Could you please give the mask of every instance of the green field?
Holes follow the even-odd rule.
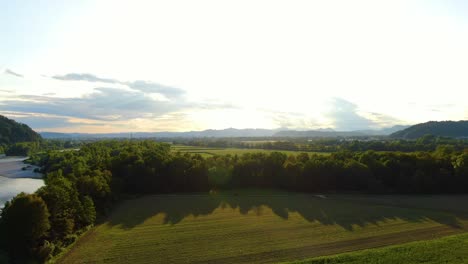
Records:
[[[370,264],[388,264],[401,263],[410,264],[423,263],[430,264],[449,263],[453,264],[468,263],[468,234],[461,234],[432,240],[412,242],[400,245],[375,249],[371,249],[348,253],[344,253],[331,256],[321,257],[300,261],[287,263],[302,264],[341,264],[345,263],[350,264],[359,264],[363,263]]]
[[[244,191],[218,194],[198,194],[154,195],[126,201],[116,208],[106,222],[94,228],[81,238],[71,250],[60,259],[58,263],[266,263],[298,260],[327,255],[429,239],[465,232],[468,227],[468,196],[371,196],[335,195],[317,196],[308,194],[290,193],[271,191]]]
[[[173,151],[177,151],[187,153],[199,154],[204,157],[208,157],[216,155],[225,155],[229,154],[234,155],[241,155],[246,153],[263,152],[261,153],[281,152],[289,155],[292,154],[297,154],[301,152],[297,151],[277,150],[255,149],[251,149],[229,148],[222,148],[200,147],[194,146],[176,145],[172,145],[171,147]],[[312,154],[318,154],[325,155],[330,154],[325,152],[306,152]]]

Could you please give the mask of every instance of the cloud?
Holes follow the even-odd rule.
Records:
[[[92,74],[69,73],[64,75],[56,75],[48,78],[59,80],[52,82],[60,87],[67,87],[69,81],[75,88],[85,84],[90,88],[94,86],[90,92],[74,97],[68,97],[67,93],[59,92],[55,93],[45,92],[38,94],[15,94],[9,97],[3,96],[0,100],[0,112],[22,114],[19,119],[37,129],[44,130],[60,131],[81,130],[89,129],[91,131],[134,131],[134,129],[159,131],[163,129],[170,130],[184,130],[188,128],[194,128],[194,122],[192,118],[192,113],[206,110],[233,109],[237,106],[224,102],[205,100],[190,101],[185,95],[185,91],[181,89],[163,85],[155,82],[139,80],[131,81],[124,81],[97,76]]]
[[[138,127],[154,128],[155,131],[165,127],[169,130],[169,124],[177,128],[189,125],[187,118],[181,119],[181,113],[189,113],[197,109],[225,109],[233,106],[220,103],[200,102],[191,102],[182,97],[172,100],[166,100],[138,90],[110,87],[97,87],[90,93],[80,97],[69,98],[45,95],[18,95],[14,97],[0,99],[0,112],[7,113],[14,113],[21,120],[35,128],[42,130],[50,129],[56,131],[68,128],[81,129],[88,128],[92,131],[105,131],[104,128],[115,129],[119,127],[123,130],[131,131]],[[174,96],[178,94],[173,92]]]
[[[119,83],[119,81],[113,79],[105,78],[101,78],[91,74],[83,73],[85,74],[75,73],[68,73],[70,74],[52,76],[52,78],[59,80],[68,81],[83,81],[94,82],[113,83]]]
[[[31,116],[27,116],[25,117],[21,117],[13,118],[17,121],[26,124],[31,127],[38,130],[50,129],[54,129],[66,127],[77,127],[83,124],[78,123],[73,123],[69,122],[69,118],[63,117],[41,117]]]
[[[25,77],[21,74],[15,72],[9,69],[5,69],[4,72],[6,74],[12,75],[18,77],[22,78]]]
[[[5,111],[28,112],[46,114],[59,114],[64,116],[108,121],[117,120],[123,120],[141,117],[148,114],[152,116],[156,116],[179,110],[189,106],[185,102],[159,101],[138,91],[129,91],[121,89],[101,87],[103,88],[96,88],[93,93],[77,98],[61,98],[45,96],[25,95],[18,96],[16,99],[11,99],[0,102],[0,110]]]
[[[300,130],[314,129],[320,127],[320,124],[312,117],[306,115],[306,114],[298,112],[289,112],[279,111],[264,109],[260,109],[266,116],[272,120],[276,127],[283,128],[295,129]]]
[[[333,98],[331,101],[330,110],[326,114],[327,117],[330,118],[336,130],[344,131],[359,130],[370,129],[378,127],[378,124],[373,121],[358,114],[358,106],[351,102],[345,100],[341,98]]]
[[[368,118],[372,120],[373,122],[377,124],[381,127],[390,127],[395,125],[399,125],[406,124],[407,122],[391,116],[379,113],[371,112],[369,113],[368,114]]]
[[[167,97],[168,98],[177,98],[184,94],[186,92],[185,91],[181,89],[163,85],[149,81],[137,80],[138,81],[128,82],[122,82],[120,83],[124,84],[133,89],[141,91],[145,93],[158,93],[163,95]]]
[[[63,75],[56,75],[51,77],[58,80],[67,81],[78,81],[97,82],[113,84],[119,84],[124,85],[134,90],[140,91],[144,93],[157,93],[162,95],[169,99],[180,98],[186,92],[183,90],[178,88],[167,86],[160,84],[154,82],[141,80],[129,81],[126,82],[115,79],[106,78],[102,78],[92,74],[84,73],[70,73]]]
[[[90,120],[75,119],[65,116],[56,115],[50,114],[45,114],[31,113],[8,111],[0,111],[0,114],[11,118],[18,122],[26,124],[35,129],[39,130],[50,129],[54,130],[58,128],[76,128],[85,125],[89,126],[91,125],[98,126],[102,126],[106,124],[102,122],[97,122]]]
[[[360,111],[358,105],[341,98],[332,98],[330,106],[330,110],[325,114],[331,121],[335,129],[338,130],[349,131],[356,130],[379,129],[408,123],[394,117],[381,113]]]

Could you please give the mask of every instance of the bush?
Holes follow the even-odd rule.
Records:
[[[63,246],[66,247],[70,245],[75,242],[78,238],[78,235],[74,234],[69,234],[71,235],[67,235],[63,240]]]
[[[55,249],[55,245],[52,243],[44,239],[43,244],[36,248],[35,253],[35,257],[36,255],[38,259],[42,261],[45,261],[51,258],[53,253]]]

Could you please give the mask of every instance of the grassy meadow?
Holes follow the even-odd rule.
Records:
[[[61,263],[272,263],[307,259],[311,263],[329,263],[328,260],[310,258],[441,237],[465,232],[468,227],[468,196],[421,196],[317,195],[271,191],[246,190],[207,194],[180,194],[147,196],[122,202],[104,223],[98,225],[77,241],[74,247],[56,262]],[[391,248],[392,255],[402,253],[402,258],[413,252]],[[333,257],[340,263],[340,258],[348,258],[348,254]],[[359,251],[352,258],[367,253]],[[379,255],[384,251],[371,251]]]
[[[299,151],[277,150],[258,149],[254,149],[226,148],[220,148],[202,147],[194,146],[176,145],[172,145],[171,147],[173,151],[177,151],[185,153],[198,154],[202,155],[204,157],[208,157],[216,155],[225,155],[229,154],[234,155],[241,155],[247,153],[259,152],[266,153],[277,152],[281,152],[289,155],[292,154],[296,154],[300,153]],[[326,155],[330,153],[322,152],[306,152],[312,154]]]

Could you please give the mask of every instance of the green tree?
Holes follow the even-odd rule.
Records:
[[[37,191],[38,195],[42,197],[47,204],[51,215],[50,219],[52,227],[50,236],[53,240],[60,239],[73,232],[77,223],[80,227],[80,218],[81,220],[80,212],[82,212],[81,203],[79,199],[78,193],[73,183],[62,175],[61,171],[47,174],[46,185]]]
[[[96,219],[96,212],[93,200],[88,196],[84,196],[83,199],[82,203],[83,205],[82,209],[83,211],[81,215],[82,215],[82,221],[85,225],[89,225],[94,224],[94,223]]]
[[[2,214],[10,251],[15,256],[28,255],[32,253],[30,249],[35,249],[40,243],[40,239],[45,236],[50,227],[49,218],[49,212],[46,204],[42,198],[35,194],[31,194],[19,193],[4,210]]]

